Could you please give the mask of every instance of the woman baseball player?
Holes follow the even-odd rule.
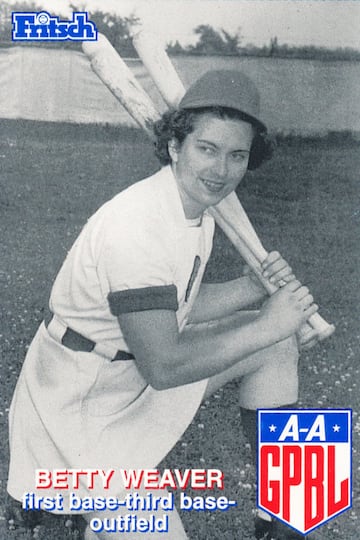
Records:
[[[259,407],[276,407],[296,402],[297,396],[297,330],[317,309],[308,290],[297,281],[286,261],[275,251],[263,262],[263,272],[275,283],[286,283],[271,298],[267,298],[261,284],[250,274],[222,284],[204,284],[202,278],[212,247],[214,221],[206,209],[216,204],[237,187],[248,169],[254,169],[271,155],[265,125],[260,121],[258,92],[250,80],[238,71],[213,71],[207,73],[187,91],[177,110],[165,114],[155,127],[157,139],[156,152],[163,166],[156,174],[131,186],[104,205],[91,217],[70,251],[55,281],[49,303],[51,315],[40,327],[29,349],[12,401],[10,417],[10,444],[11,454],[8,491],[18,501],[26,491],[44,496],[44,490],[34,488],[35,469],[147,469],[156,467],[184,433],[203,400],[232,379],[240,378],[239,404],[243,409],[245,425],[253,438],[255,431],[254,411]],[[91,490],[81,481],[76,493],[81,497],[102,495],[124,497],[124,488],[118,479],[105,490],[97,481]],[[295,538],[289,530],[282,532],[265,519],[257,527],[257,538]],[[169,539],[178,540],[187,538],[178,513],[169,511]],[[111,538],[162,538],[165,533],[116,532]],[[115,517],[113,511],[83,513],[88,524],[95,518]],[[107,532],[93,532],[88,525],[85,538],[108,539]],[[262,299],[264,304],[258,312],[242,311]],[[48,488],[45,495],[54,497],[59,490]],[[137,512],[140,517],[164,511]],[[115,515],[129,514],[123,506]],[[69,507],[64,490],[64,511]]]

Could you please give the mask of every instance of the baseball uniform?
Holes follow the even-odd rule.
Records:
[[[34,469],[98,469],[153,468],[161,461],[179,439],[192,420],[200,404],[207,385],[207,379],[190,384],[159,391],[149,386],[137,369],[133,359],[111,361],[120,354],[121,358],[131,355],[116,317],[122,313],[153,309],[170,309],[176,313],[179,331],[184,329],[200,286],[205,267],[211,252],[214,229],[214,220],[206,211],[198,221],[186,219],[172,169],[168,166],[157,173],[125,190],[103,206],[89,220],[70,251],[54,283],[49,304],[53,317],[47,327],[41,325],[30,347],[17,384],[10,411],[10,444],[11,452],[8,491],[16,499],[20,500],[24,492],[35,492]],[[296,375],[296,357],[278,344],[256,354],[265,355],[267,364],[258,378],[252,373],[241,381],[240,405],[254,409],[254,401],[270,399],[273,406],[278,405],[268,385],[263,389],[260,381],[270,381],[270,364],[282,365],[275,373],[274,389],[283,385],[279,370],[289,363]],[[61,343],[71,329],[83,342],[78,351]],[[77,492],[79,496],[103,494],[100,483],[89,494],[85,486]],[[106,495],[121,493],[122,489],[120,482],[113,481]],[[242,315],[238,314],[219,324],[236,325]],[[91,352],[84,351],[84,343],[90,340],[95,346]],[[47,496],[55,496],[58,490],[46,489]],[[294,379],[294,384],[287,387],[291,395],[298,381]],[[149,358],[149,362],[156,362],[156,358]]]
[[[25,491],[34,492],[34,472],[36,468],[125,468],[152,468],[158,464],[182,435],[197,411],[206,387],[207,380],[161,391],[153,390],[142,377],[132,359],[111,361],[119,351],[130,353],[121,331],[117,316],[122,313],[150,309],[170,309],[176,312],[179,330],[183,330],[197,294],[211,249],[214,230],[214,220],[206,211],[200,220],[186,220],[172,169],[168,165],[152,176],[131,186],[100,208],[89,220],[70,251],[55,281],[50,298],[50,310],[54,315],[47,328],[41,325],[28,351],[12,402],[10,414],[10,441],[11,453],[8,492],[18,500]],[[60,343],[68,328],[94,343],[96,348],[92,352],[76,351]],[[115,492],[121,492],[120,481],[111,483]],[[93,497],[102,491],[99,486],[90,493]],[[84,488],[78,495],[89,495]],[[50,488],[45,494],[55,496]],[[149,358],[149,362],[156,362],[156,358]]]

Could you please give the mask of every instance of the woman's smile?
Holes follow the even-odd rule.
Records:
[[[200,180],[204,185],[210,192],[218,193],[222,190],[225,185],[225,183],[223,182],[215,181],[203,178],[200,178]]]

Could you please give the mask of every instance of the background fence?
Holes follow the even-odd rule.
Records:
[[[327,62],[312,60],[242,57],[210,57],[176,56],[174,62],[185,84],[189,84],[202,73],[212,68],[228,68],[242,70],[252,78],[260,90],[262,101],[262,116],[273,132],[306,134],[324,134],[330,131],[347,131],[360,134],[360,102],[358,98],[360,85],[360,62]],[[15,118],[86,123],[103,123],[133,125],[133,121],[91,70],[88,59],[82,53],[68,50],[50,49],[30,47],[16,47],[9,49],[0,49],[0,118]],[[139,60],[128,60],[129,65],[160,109],[164,109],[164,105]]]

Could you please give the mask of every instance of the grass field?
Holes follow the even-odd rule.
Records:
[[[0,540],[40,538],[54,540],[80,537],[66,526],[64,518],[45,517],[43,527],[33,533],[20,529],[9,531],[5,492],[8,458],[7,415],[11,397],[27,347],[42,317],[52,282],[66,253],[86,220],[100,204],[131,183],[156,170],[158,166],[148,142],[138,130],[46,124],[32,122],[2,121],[0,125],[0,221],[2,240],[1,272],[0,335]],[[310,537],[327,540],[355,540],[359,538],[360,494],[359,344],[360,340],[359,316],[360,220],[358,172],[360,168],[359,147],[350,139],[335,136],[324,140],[287,139],[280,142],[274,159],[245,179],[239,193],[267,248],[278,248],[293,265],[300,279],[309,285],[325,317],[336,325],[337,331],[331,339],[302,355],[300,367],[301,387],[300,404],[306,407],[353,407],[353,482],[354,508],[317,531]],[[225,474],[225,494],[238,501],[238,509],[218,513],[196,512],[182,514],[192,540],[231,540],[252,539],[252,516],[255,474],[250,464],[250,453],[242,434],[237,403],[237,385],[233,383],[214,396],[212,400],[202,406],[189,429],[163,463],[164,467],[221,468]],[[241,270],[241,260],[221,233],[217,230],[213,252],[207,271],[207,279],[213,281],[229,279],[238,275]]]

